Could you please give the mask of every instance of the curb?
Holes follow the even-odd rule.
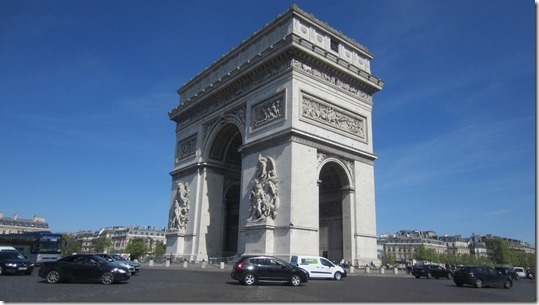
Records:
[[[159,264],[154,262],[153,266],[149,266],[149,263],[145,263],[141,265],[141,269],[168,270],[173,270],[198,271],[205,272],[209,271],[214,272],[231,272],[232,268],[232,265],[227,265],[222,269],[217,265],[206,263],[205,267],[203,268],[201,263],[188,263],[186,268],[184,268],[182,263],[173,263],[168,266],[163,263]],[[398,274],[393,273],[393,271],[387,271],[384,273],[382,273],[378,270],[372,270],[368,273],[364,272],[366,270],[356,269],[354,273],[347,273],[347,277],[350,276],[364,276],[387,277],[413,277],[409,274],[406,274],[406,271],[399,272]]]

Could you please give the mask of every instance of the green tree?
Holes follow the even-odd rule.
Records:
[[[77,253],[81,252],[81,246],[79,242],[71,235],[67,234],[62,234],[63,243],[62,252],[62,256],[64,256],[69,255],[73,253]]]
[[[131,259],[137,259],[148,251],[144,239],[140,238],[134,238],[129,240],[126,246],[126,252],[130,254]]]
[[[420,245],[416,250],[414,254],[414,258],[418,260],[424,261],[428,261],[433,262],[438,260],[437,257],[435,250],[426,248],[424,245]]]
[[[166,246],[163,242],[159,241],[156,241],[155,245],[155,249],[153,254],[157,257],[162,256],[164,255],[166,250]]]
[[[395,260],[396,262],[394,255],[393,255],[389,253],[386,255],[385,256],[383,260],[382,259],[382,264],[385,265],[391,265],[395,264]]]
[[[98,254],[99,253],[105,252],[108,248],[109,249],[112,243],[110,239],[105,236],[100,236],[96,241],[95,248],[95,250]]]
[[[510,264],[512,255],[511,250],[507,244],[503,239],[499,238],[489,238],[485,241],[487,248],[487,253],[488,257],[494,265],[499,265]]]

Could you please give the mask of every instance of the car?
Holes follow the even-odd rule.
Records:
[[[13,248],[13,250],[9,249],[2,249],[0,252],[0,275],[9,274],[20,274],[31,275],[34,269],[34,264],[25,256]]]
[[[514,272],[514,268],[512,267],[500,266],[494,267],[494,269],[495,269],[503,274],[511,277],[511,279],[514,279],[518,280],[518,275]]]
[[[516,279],[520,278],[524,278],[528,277],[526,275],[525,269],[522,267],[514,267],[514,271],[516,274],[518,278]]]
[[[476,288],[480,288],[488,286],[500,286],[509,289],[513,286],[513,283],[511,277],[493,268],[486,266],[461,266],[454,274],[453,280],[455,284],[459,287],[461,287],[465,284],[474,286]]]
[[[0,251],[17,251],[16,248],[15,248],[11,246],[0,246]]]
[[[338,280],[338,281],[347,276],[346,272],[341,266],[337,266],[327,259],[323,257],[315,256],[310,256],[292,255],[290,261],[290,263],[295,266],[299,267],[305,270],[309,273],[309,278],[326,278]]]
[[[125,258],[118,254],[106,254],[103,253],[99,254],[95,254],[109,261],[110,262],[115,262],[119,263],[124,264],[129,268],[133,275],[134,274],[140,272],[141,266],[138,262],[131,261]]]
[[[109,262],[101,257],[93,254],[75,254],[61,258],[56,261],[43,263],[39,271],[38,275],[52,285],[62,281],[77,282],[99,282],[106,285],[129,280],[132,275],[128,268],[115,262]]]
[[[438,265],[432,264],[424,264],[422,265],[414,265],[412,269],[412,275],[419,279],[421,277],[425,277],[428,279],[435,278],[437,279],[442,278],[453,279],[453,273],[445,268]]]
[[[239,258],[234,264],[232,269],[231,276],[234,280],[238,280],[242,284],[249,286],[259,283],[266,282],[283,282],[288,283],[292,286],[298,286],[304,283],[308,282],[308,272],[285,261],[277,257],[262,255],[247,255]]]

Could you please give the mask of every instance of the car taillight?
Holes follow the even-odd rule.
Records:
[[[243,268],[243,262],[237,265],[237,269],[242,270]]]

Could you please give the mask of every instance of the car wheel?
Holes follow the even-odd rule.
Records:
[[[456,283],[456,284],[458,287],[462,287],[464,285],[461,283]]]
[[[4,274],[3,273],[3,269],[0,265],[0,275]]]
[[[338,281],[340,281],[342,278],[342,274],[340,272],[336,272],[334,275],[334,279]]]
[[[418,275],[416,275],[415,278],[419,279],[421,277]]]
[[[61,278],[61,276],[59,272],[55,270],[52,270],[47,273],[46,278],[47,282],[51,284],[54,284],[59,282]]]
[[[476,279],[474,285],[475,288],[482,288],[483,286],[483,281],[480,279]]]
[[[450,281],[453,277],[454,276],[450,273],[447,274],[447,279],[450,279]]]
[[[301,279],[299,275],[297,274],[293,274],[290,278],[290,285],[295,286],[299,286],[301,283]]]
[[[246,273],[243,277],[243,283],[248,286],[250,286],[256,283],[256,276],[254,274],[250,273]]]
[[[432,279],[433,275],[432,277],[432,273],[427,273],[427,277],[426,275],[427,279]]]
[[[114,281],[114,275],[110,272],[105,272],[101,277],[101,283],[107,285],[112,284]]]
[[[506,280],[504,283],[504,287],[505,289],[509,289],[512,288],[512,282],[510,280]]]

